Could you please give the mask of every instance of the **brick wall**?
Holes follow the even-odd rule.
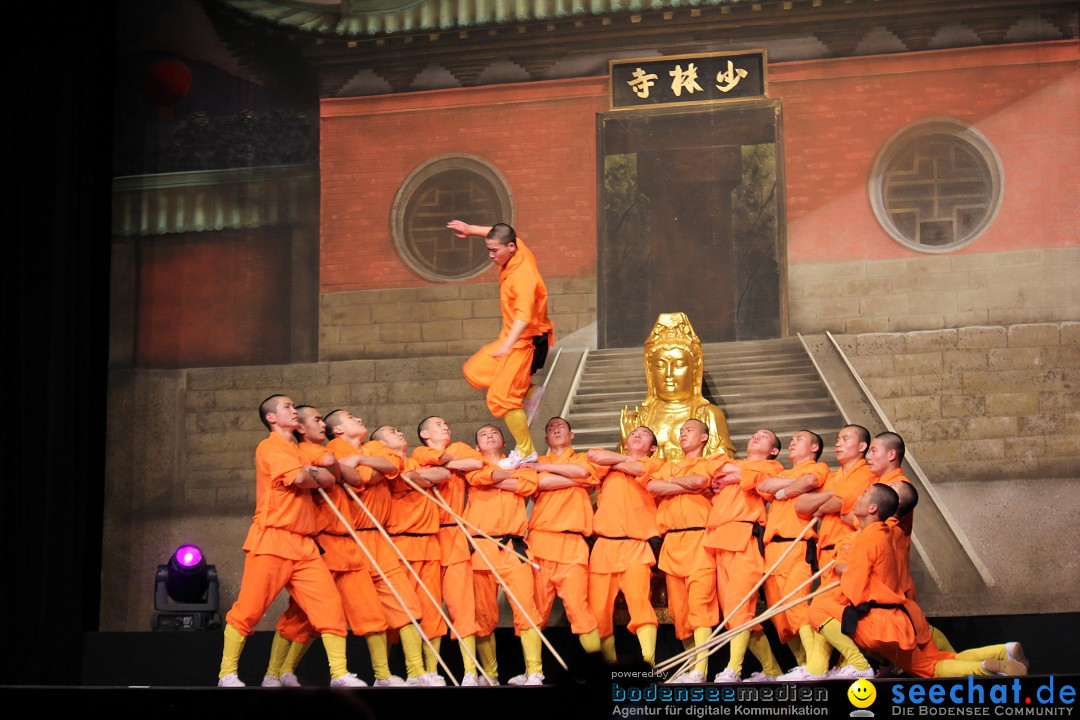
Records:
[[[530,243],[545,279],[596,275],[595,113],[606,110],[606,78],[588,78],[381,96],[323,100],[321,130],[321,286],[323,292],[435,286],[409,269],[396,253],[391,238],[391,210],[397,190],[412,171],[432,157],[448,153],[476,154],[497,168],[509,184],[515,208],[514,225]],[[491,283],[497,280],[492,268],[471,282]]]
[[[327,293],[321,296],[320,321],[320,360],[342,360],[354,358],[415,357],[461,353],[471,354],[481,345],[497,338],[501,325],[497,283],[434,285],[412,289],[374,290]],[[549,315],[555,324],[556,340],[596,320],[596,282],[594,278],[555,278],[546,281],[549,293]]]
[[[1080,222],[1080,207],[1075,201],[1075,167],[1080,158],[1080,137],[1073,129],[1080,114],[1080,47],[1075,40],[775,64],[770,66],[770,94],[783,101],[789,264],[828,263],[857,259],[907,258],[921,256],[891,239],[876,220],[869,201],[868,183],[874,158],[891,136],[915,122],[931,118],[948,118],[973,125],[995,148],[1004,169],[1004,198],[999,213],[984,234],[967,247],[949,255],[1010,251],[1018,248],[1074,247]]]
[[[1080,321],[1080,247],[978,254],[918,255],[906,259],[805,263],[788,267],[790,322],[792,332],[817,333],[825,331],[849,333],[935,329],[987,324],[1002,325],[1049,320]]]
[[[838,336],[838,341],[930,478],[936,482],[979,479],[1080,478],[1080,322],[965,327],[939,330]]]

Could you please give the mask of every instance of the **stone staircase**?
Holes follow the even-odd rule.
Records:
[[[704,395],[725,411],[733,444],[742,454],[750,436],[761,427],[772,428],[785,444],[780,460],[786,460],[786,441],[797,430],[808,429],[822,434],[825,442],[822,460],[835,466],[832,444],[843,420],[808,356],[797,338],[704,345]],[[635,407],[643,401],[647,393],[642,348],[597,350],[589,352],[566,416],[575,433],[575,447],[614,447],[619,441],[619,415],[624,406]]]

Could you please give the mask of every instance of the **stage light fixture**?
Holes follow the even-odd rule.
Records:
[[[219,614],[219,584],[215,566],[207,564],[201,550],[193,544],[181,545],[171,556],[168,563],[157,567],[155,582],[155,613],[151,629],[161,631],[220,629],[221,621]]]

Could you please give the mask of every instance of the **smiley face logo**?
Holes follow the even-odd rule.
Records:
[[[851,684],[848,689],[847,694],[849,700],[854,707],[862,709],[868,707],[873,704],[876,698],[876,690],[873,684],[867,680],[860,678]]]

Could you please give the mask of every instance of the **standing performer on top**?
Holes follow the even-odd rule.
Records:
[[[532,252],[522,241],[511,226],[501,223],[490,227],[470,225],[459,220],[452,220],[446,225],[459,237],[484,236],[490,259],[500,268],[499,277],[500,306],[503,322],[498,339],[481,347],[463,366],[464,377],[475,389],[487,389],[487,404],[494,418],[503,418],[518,446],[499,465],[505,469],[514,469],[523,462],[535,462],[537,458],[523,402],[530,385],[530,376],[544,365],[548,347],[554,343],[553,326],[547,314],[548,293]]]

